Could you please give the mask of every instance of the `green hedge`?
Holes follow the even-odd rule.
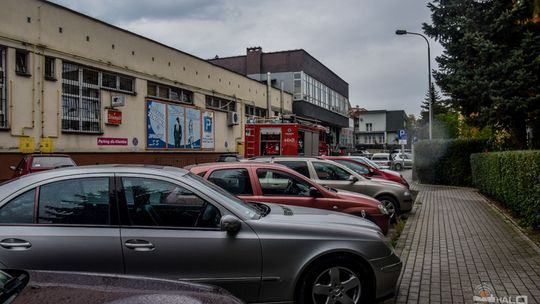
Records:
[[[522,225],[531,227],[535,229],[540,229],[540,151],[514,151],[491,153],[485,153],[473,154],[471,157],[471,164],[473,180],[474,185],[482,192],[493,198],[512,211],[515,215],[519,217]]]
[[[464,139],[442,140],[439,139],[430,141],[424,140],[417,143],[414,147],[414,173],[419,182],[427,184],[436,184],[462,186],[472,186],[470,163],[470,155],[476,153],[484,151],[487,146],[487,140],[481,139]]]

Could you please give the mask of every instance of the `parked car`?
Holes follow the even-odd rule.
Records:
[[[394,171],[389,170],[379,169],[361,161],[356,159],[360,157],[348,156],[324,156],[320,158],[331,160],[346,166],[350,169],[363,176],[367,178],[371,178],[388,180],[400,183],[410,189],[408,182],[404,179],[402,175],[398,174]],[[390,171],[391,173],[385,172]]]
[[[389,153],[376,153],[371,156],[371,161],[372,161],[377,164],[380,168],[384,169],[388,169],[392,168],[392,159]]]
[[[392,175],[396,179],[403,179],[403,177],[400,173],[393,170],[388,169],[384,169],[369,159],[365,157],[351,156],[350,158],[362,163],[366,164],[383,172],[388,175]]]
[[[229,153],[231,154],[222,154],[218,156],[217,162],[238,162],[244,159],[243,158],[241,155],[233,153]]]
[[[386,209],[380,202],[368,196],[341,190],[328,189],[319,185],[302,175],[282,165],[252,162],[244,162],[240,163],[216,163],[185,167],[192,172],[210,181],[237,196],[245,202],[262,202],[277,203],[322,209],[333,211],[338,211],[366,218],[379,226],[385,235],[388,231],[390,218]]]
[[[398,171],[400,171],[403,169],[408,169],[412,168],[413,164],[413,162],[412,155],[408,153],[397,153],[392,155],[393,159],[393,168]]]
[[[412,210],[412,198],[409,189],[403,185],[395,182],[382,180],[368,179],[344,166],[329,160],[325,160],[320,158],[300,157],[259,157],[255,160],[260,161],[272,162],[284,165],[311,179],[321,185],[344,190],[365,194],[378,199],[386,208],[391,217],[397,214]]]
[[[47,271],[30,271],[7,269],[0,272],[0,303],[9,303],[8,299],[13,300],[12,304],[70,304],[74,303],[99,304],[139,304],[162,303],[204,304],[222,303],[227,304],[239,304],[244,303],[220,287],[179,281],[120,275]]]
[[[278,204],[247,204],[223,189],[185,170],[173,167],[133,165],[104,165],[65,168],[32,174],[0,184],[0,264],[8,268],[111,273],[197,281],[221,286],[247,302],[289,302],[304,303],[333,301],[337,295],[350,298],[352,303],[362,303],[389,296],[394,292],[402,263],[375,224],[347,214],[317,209]]]
[[[10,166],[10,170],[14,171],[13,177],[17,177],[25,175],[33,172],[37,172],[57,168],[63,167],[76,166],[75,162],[71,158],[69,155],[59,154],[31,154],[23,157],[17,166]]]
[[[364,150],[358,150],[356,151],[351,153],[352,156],[360,156],[369,157],[367,158],[371,157],[372,153],[368,152],[370,151]]]

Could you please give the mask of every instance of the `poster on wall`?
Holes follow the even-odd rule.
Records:
[[[166,148],[166,109],[165,104],[149,100],[147,102],[147,117],[146,121],[147,125],[147,148],[152,149],[161,149]]]
[[[202,118],[202,126],[203,130],[202,141],[202,148],[205,149],[214,149],[215,145],[214,132],[214,112],[212,111],[203,111]]]
[[[184,133],[185,129],[185,108],[180,106],[174,105],[167,105],[167,120],[168,124],[167,129],[167,148],[183,148],[185,139]]]
[[[185,133],[186,137],[185,142],[185,148],[190,149],[201,149],[201,112],[199,109],[189,108],[185,108],[186,116],[186,122],[185,126],[186,130]]]

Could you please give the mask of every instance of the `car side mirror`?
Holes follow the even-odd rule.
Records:
[[[221,231],[226,231],[229,233],[236,233],[240,230],[241,226],[241,221],[237,217],[230,215],[226,215],[221,218],[220,225]]]
[[[349,182],[350,180],[351,184],[352,184],[356,183],[358,180],[358,178],[353,175],[350,175],[348,179]]]
[[[16,171],[16,166],[13,166],[13,165],[9,167],[10,170],[15,171]]]
[[[309,196],[312,197],[320,197],[322,196],[320,192],[317,188],[313,187],[310,187],[309,190]]]

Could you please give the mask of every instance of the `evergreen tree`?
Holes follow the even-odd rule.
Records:
[[[436,59],[439,64],[440,69],[434,73],[435,81],[446,95],[450,96],[452,105],[464,115],[467,123],[481,128],[486,127],[509,132],[516,148],[523,148],[526,144],[526,126],[534,127],[535,136],[540,137],[540,127],[535,127],[540,113],[540,23],[534,21],[534,1],[486,0],[435,0],[427,5],[432,12],[432,24],[423,24],[425,34],[439,41],[444,48],[444,53]]]

